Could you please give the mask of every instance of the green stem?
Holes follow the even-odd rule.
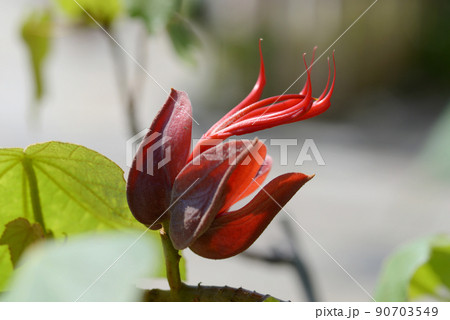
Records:
[[[180,301],[202,301],[206,302],[211,301],[245,301],[249,302],[264,301],[268,300],[273,301],[282,301],[267,295],[261,294],[254,291],[250,291],[242,288],[232,288],[227,286],[223,287],[205,286],[188,286],[182,282],[179,269],[179,264],[181,257],[178,250],[175,249],[169,236],[169,223],[164,221],[163,226],[160,230],[160,233],[165,259],[167,279],[169,284],[170,290],[166,290],[154,289],[145,291],[144,301],[170,301],[175,302]]]
[[[25,156],[23,159],[23,166],[28,179],[32,208],[35,222],[39,223],[42,227],[45,234],[47,234],[46,228],[42,211],[39,195],[39,191],[35,172],[30,159]]]
[[[174,248],[168,233],[169,229],[168,223],[164,223],[163,227],[160,231],[161,240],[162,242],[165,259],[167,279],[170,287],[172,296],[175,298],[178,296],[179,291],[183,288],[184,284],[182,283],[179,268],[179,262],[181,257],[176,249]]]
[[[181,257],[178,250],[175,249],[169,236],[169,223],[164,221],[163,226],[160,230],[160,233],[165,259],[167,279],[169,284],[170,290],[164,290],[156,289],[146,290],[143,301],[169,301],[173,302],[202,301],[206,302],[215,301],[219,302],[224,301],[245,301],[249,302],[264,301],[282,301],[277,298],[240,288],[205,286],[188,286],[182,282],[179,269],[179,264]]]

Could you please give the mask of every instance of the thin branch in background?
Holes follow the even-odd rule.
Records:
[[[144,86],[147,78],[145,73],[141,69],[138,65],[134,64],[134,72],[131,84],[130,93],[129,95],[130,99],[128,106],[128,117],[134,119],[135,125],[137,130],[133,130],[133,135],[142,129],[137,128],[136,111],[136,101],[139,101],[142,97]],[[149,59],[149,37],[146,29],[144,25],[140,24],[137,32],[136,41],[136,48],[135,50],[138,61],[140,61],[142,66],[147,70]]]
[[[130,86],[127,80],[127,67],[121,50],[112,39],[108,35],[107,40],[112,57],[112,59],[115,71],[115,75],[117,83],[118,91],[120,95],[121,103],[125,106],[126,116],[127,114],[128,128],[129,132],[133,135],[139,132],[136,109],[136,101],[137,89],[141,90],[142,86],[139,84],[137,88],[132,88],[139,82],[137,81],[133,83],[133,87]],[[147,51],[147,46],[144,44],[138,48]],[[110,34],[112,34],[112,30],[109,28],[105,29]],[[139,57],[141,61],[145,61],[140,54]],[[137,42],[139,43],[141,36],[139,32],[139,38]],[[138,51],[139,54],[141,50]]]
[[[319,301],[318,300],[309,269],[306,263],[299,254],[299,250],[295,235],[292,229],[290,221],[283,219],[282,224],[290,250],[289,254],[283,252],[273,247],[271,253],[267,255],[251,252],[244,252],[242,256],[252,259],[272,264],[285,264],[295,269],[308,301],[313,302]]]
[[[313,284],[311,275],[308,267],[306,263],[302,258],[299,253],[300,251],[298,247],[298,240],[297,242],[293,231],[291,222],[283,218],[282,223],[285,233],[293,254],[293,258],[291,264],[296,270],[300,280],[302,283],[307,297],[309,301],[314,302],[318,301],[315,290]]]

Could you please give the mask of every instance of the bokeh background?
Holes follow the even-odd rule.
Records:
[[[281,166],[279,146],[268,146],[275,163],[270,178],[286,172],[299,171],[317,175],[285,207],[298,224],[282,211],[249,251],[252,256],[288,256],[293,245],[307,265],[317,300],[325,301],[366,301],[371,299],[347,273],[372,295],[385,258],[400,245],[422,236],[450,232],[450,222],[450,3],[445,0],[380,0],[376,2],[359,0],[310,0],[186,1],[182,18],[190,33],[179,33],[177,43],[164,28],[155,28],[149,36],[142,21],[121,13],[108,29],[128,53],[138,61],[154,79],[150,78],[93,23],[74,21],[66,17],[53,1],[17,0],[0,4],[0,147],[25,147],[30,144],[52,140],[82,144],[108,156],[126,170],[126,142],[135,132],[147,128],[172,87],[189,93],[198,125],[194,125],[194,136],[198,137],[250,91],[257,76],[259,62],[258,39],[262,37],[268,83],[263,96],[282,94],[303,73],[302,52],[310,54],[316,44],[318,60],[313,69],[313,91],[318,96],[325,85],[328,70],[326,57],[336,50],[337,80],[330,110],[318,118],[260,132],[258,137],[268,139],[299,139],[300,145],[289,147],[288,164]],[[294,267],[287,264],[267,263],[244,255],[222,261],[209,261],[187,251],[188,283],[239,286],[299,302],[307,299]],[[54,19],[48,53],[42,68],[43,94],[38,101],[35,96],[35,84],[29,52],[21,34],[21,27],[30,12],[40,8],[50,8]],[[326,164],[321,167],[313,160],[296,167],[295,162],[304,139],[314,139]],[[130,91],[133,95],[134,128],[127,108]],[[302,76],[288,92],[296,92],[305,82]],[[286,223],[290,224],[293,233],[287,232]]]

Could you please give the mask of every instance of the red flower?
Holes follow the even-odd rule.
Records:
[[[190,102],[186,94],[172,89],[171,95],[152,124],[137,153],[129,174],[127,189],[128,201],[131,211],[137,220],[153,229],[159,229],[163,221],[170,219],[170,236],[175,248],[182,249],[189,247],[196,253],[207,258],[218,259],[231,257],[247,249],[259,236],[279,211],[304,184],[313,177],[298,173],[290,173],[279,176],[270,182],[244,207],[233,211],[229,210],[232,205],[256,191],[263,182],[271,169],[272,162],[264,144],[257,139],[222,142],[230,136],[250,133],[279,125],[303,120],[318,115],[329,108],[335,81],[335,71],[329,91],[330,69],[327,86],[318,99],[312,97],[310,69],[307,69],[307,81],[300,93],[283,95],[260,100],[265,82],[264,64],[261,53],[260,73],[254,88],[248,96],[206,132],[189,157],[192,123]],[[161,166],[168,153],[172,155],[170,161]],[[155,135],[167,140],[162,142]]]

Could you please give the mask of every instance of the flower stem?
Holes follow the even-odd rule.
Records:
[[[160,234],[165,258],[166,270],[166,274],[171,291],[171,292],[174,297],[177,296],[180,290],[184,285],[181,280],[180,272],[179,268],[179,264],[181,257],[178,252],[174,247],[168,233],[169,231],[169,227],[168,223],[164,223],[162,229],[161,227]]]
[[[242,288],[221,287],[201,286],[200,284],[196,286],[191,286],[184,284],[181,280],[179,265],[181,257],[178,250],[175,249],[169,236],[169,226],[168,222],[162,222],[163,226],[160,230],[160,235],[162,243],[165,259],[167,280],[169,284],[170,290],[150,289],[145,291],[143,301],[170,301],[174,302],[179,301],[255,301],[282,301],[269,295],[265,295],[252,291],[246,290]]]

